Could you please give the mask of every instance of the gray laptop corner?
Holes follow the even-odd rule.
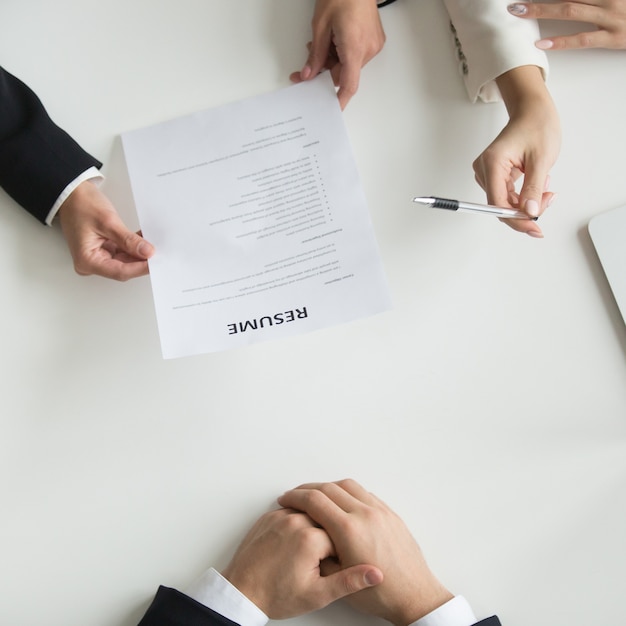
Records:
[[[623,319],[626,324],[626,205],[600,214],[591,219],[588,226],[589,233]]]

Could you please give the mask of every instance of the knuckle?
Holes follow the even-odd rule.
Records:
[[[261,516],[260,520],[267,520],[272,521],[276,518],[278,520],[286,516],[287,510],[282,508],[280,509],[275,509],[267,512]]]
[[[321,64],[326,59],[323,59],[321,54],[316,47],[312,46],[309,52],[308,59],[309,64],[315,65],[319,63]]]
[[[358,583],[357,577],[353,575],[349,575],[344,577],[342,581],[342,585],[345,595],[351,595],[361,589],[361,587]]]
[[[302,516],[299,514],[290,514],[282,517],[278,519],[277,524],[284,532],[291,533],[301,528],[301,524]]]
[[[122,238],[123,244],[126,250],[131,250],[135,248],[139,240],[139,236],[131,231],[128,231],[122,234]]]
[[[120,282],[127,282],[131,276],[126,275],[120,268],[118,269],[113,269],[106,275],[110,278]]]
[[[524,186],[524,195],[528,198],[532,198],[541,197],[543,190],[543,186],[540,185],[534,182],[527,182]]]
[[[317,535],[319,531],[319,529],[306,525],[308,526],[300,526],[296,531],[296,535],[301,546],[305,547],[309,545],[314,542]]]
[[[97,216],[97,224],[100,228],[110,230],[114,229],[118,224],[118,218],[117,214],[111,211],[101,211]]]
[[[343,94],[350,97],[350,98],[355,95],[358,89],[358,85],[353,82],[349,82],[344,85],[343,84],[341,88]]]
[[[584,48],[588,48],[593,47],[594,43],[592,33],[581,33],[578,37],[578,43],[579,47]]]
[[[568,2],[564,4],[562,9],[564,18],[568,20],[574,20],[580,19],[581,15],[581,6],[576,3]]]
[[[82,250],[79,250],[74,253],[72,257],[74,270],[77,275],[84,276],[91,276],[94,272],[94,264],[91,262],[89,254]]]
[[[337,481],[337,485],[343,489],[347,491],[349,491],[353,488],[357,486],[358,486],[358,484],[354,479],[350,478],[347,478]]]
[[[314,490],[322,493],[326,495],[332,491],[335,485],[331,482],[321,483],[318,490]]]
[[[369,527],[378,527],[382,521],[382,512],[376,508],[368,506],[362,512],[362,514],[365,518]]]
[[[495,168],[500,161],[500,156],[497,149],[492,146],[488,146],[485,150],[479,157],[477,157],[473,163],[474,172],[479,173],[483,173],[488,172]]]
[[[317,489],[313,489],[306,491],[303,495],[303,502],[305,510],[316,509],[323,504],[326,498],[324,491],[325,485],[322,485],[319,490]]]
[[[344,517],[336,522],[341,531],[341,535],[345,537],[354,537],[360,534],[360,524],[352,518],[353,517],[349,515]]]

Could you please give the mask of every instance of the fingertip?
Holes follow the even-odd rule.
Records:
[[[77,272],[83,275],[89,275],[91,274],[118,281],[123,282],[149,274],[149,269],[147,261],[136,261],[129,263],[122,262],[114,260],[91,267],[88,272]]]
[[[497,218],[503,223],[512,229],[520,233],[524,233],[535,238],[543,238],[543,233],[535,221],[523,219]]]
[[[312,67],[307,63],[302,69],[300,72],[300,80],[305,81],[312,77],[313,72]]]
[[[528,12],[528,8],[525,4],[521,3],[514,3],[507,6],[507,10],[513,15],[518,16],[525,16]]]
[[[292,490],[289,490],[284,493],[277,498],[276,501],[279,506],[283,508],[291,508],[290,503],[291,502],[290,497]]]
[[[551,207],[557,197],[558,194],[555,192],[546,192],[544,195],[545,204],[546,208]]]
[[[363,564],[352,566],[342,570],[339,564],[334,565],[330,564],[325,566],[326,571],[325,575],[333,578],[328,581],[330,587],[333,591],[334,598],[338,599],[378,585],[382,583],[384,577],[382,572],[377,566]]]
[[[535,218],[540,215],[540,209],[539,204],[536,200],[532,199],[528,199],[525,203],[523,209],[530,217]]]
[[[152,257],[155,251],[154,246],[145,240],[141,240],[137,246],[137,252],[138,256],[147,260]]]
[[[336,69],[337,73],[337,82],[335,83],[339,85],[338,95],[343,110],[347,105],[352,97],[356,95],[358,91],[360,79],[360,68],[358,68],[353,65],[343,65],[339,64]]]
[[[126,272],[121,280],[126,281],[144,276],[149,274],[149,267],[146,260],[143,262],[137,262],[134,266],[129,272]]]
[[[534,238],[540,239],[544,238],[544,236],[541,230],[529,230],[528,232],[527,230],[527,235]]]
[[[554,41],[549,39],[543,39],[536,42],[535,45],[538,49],[543,50],[548,50],[554,47]]]
[[[536,221],[530,221],[522,220],[519,224],[519,228],[515,229],[521,232],[525,233],[529,236],[534,238],[541,239],[544,237],[543,233],[540,227],[538,226]]]
[[[350,97],[343,94],[338,93],[338,98],[340,107],[342,111],[344,111],[350,99]]]
[[[357,89],[352,86],[340,86],[337,93],[341,109],[344,110],[350,101],[352,97],[357,93]]]
[[[364,574],[364,581],[368,587],[379,585],[383,582],[384,576],[381,570],[377,568],[373,568],[369,570]]]

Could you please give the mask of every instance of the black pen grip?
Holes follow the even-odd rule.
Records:
[[[456,211],[459,207],[459,202],[455,200],[452,200],[440,198],[434,198],[433,208],[437,208],[451,210]]]

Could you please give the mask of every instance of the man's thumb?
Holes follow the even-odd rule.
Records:
[[[143,259],[148,259],[154,254],[154,247],[150,243],[137,233],[131,231],[121,224],[120,224],[108,234],[113,242],[126,253],[136,258]]]
[[[328,591],[331,598],[328,603],[379,584],[383,581],[383,574],[381,570],[372,565],[360,564],[339,571],[323,578],[328,585]]]

